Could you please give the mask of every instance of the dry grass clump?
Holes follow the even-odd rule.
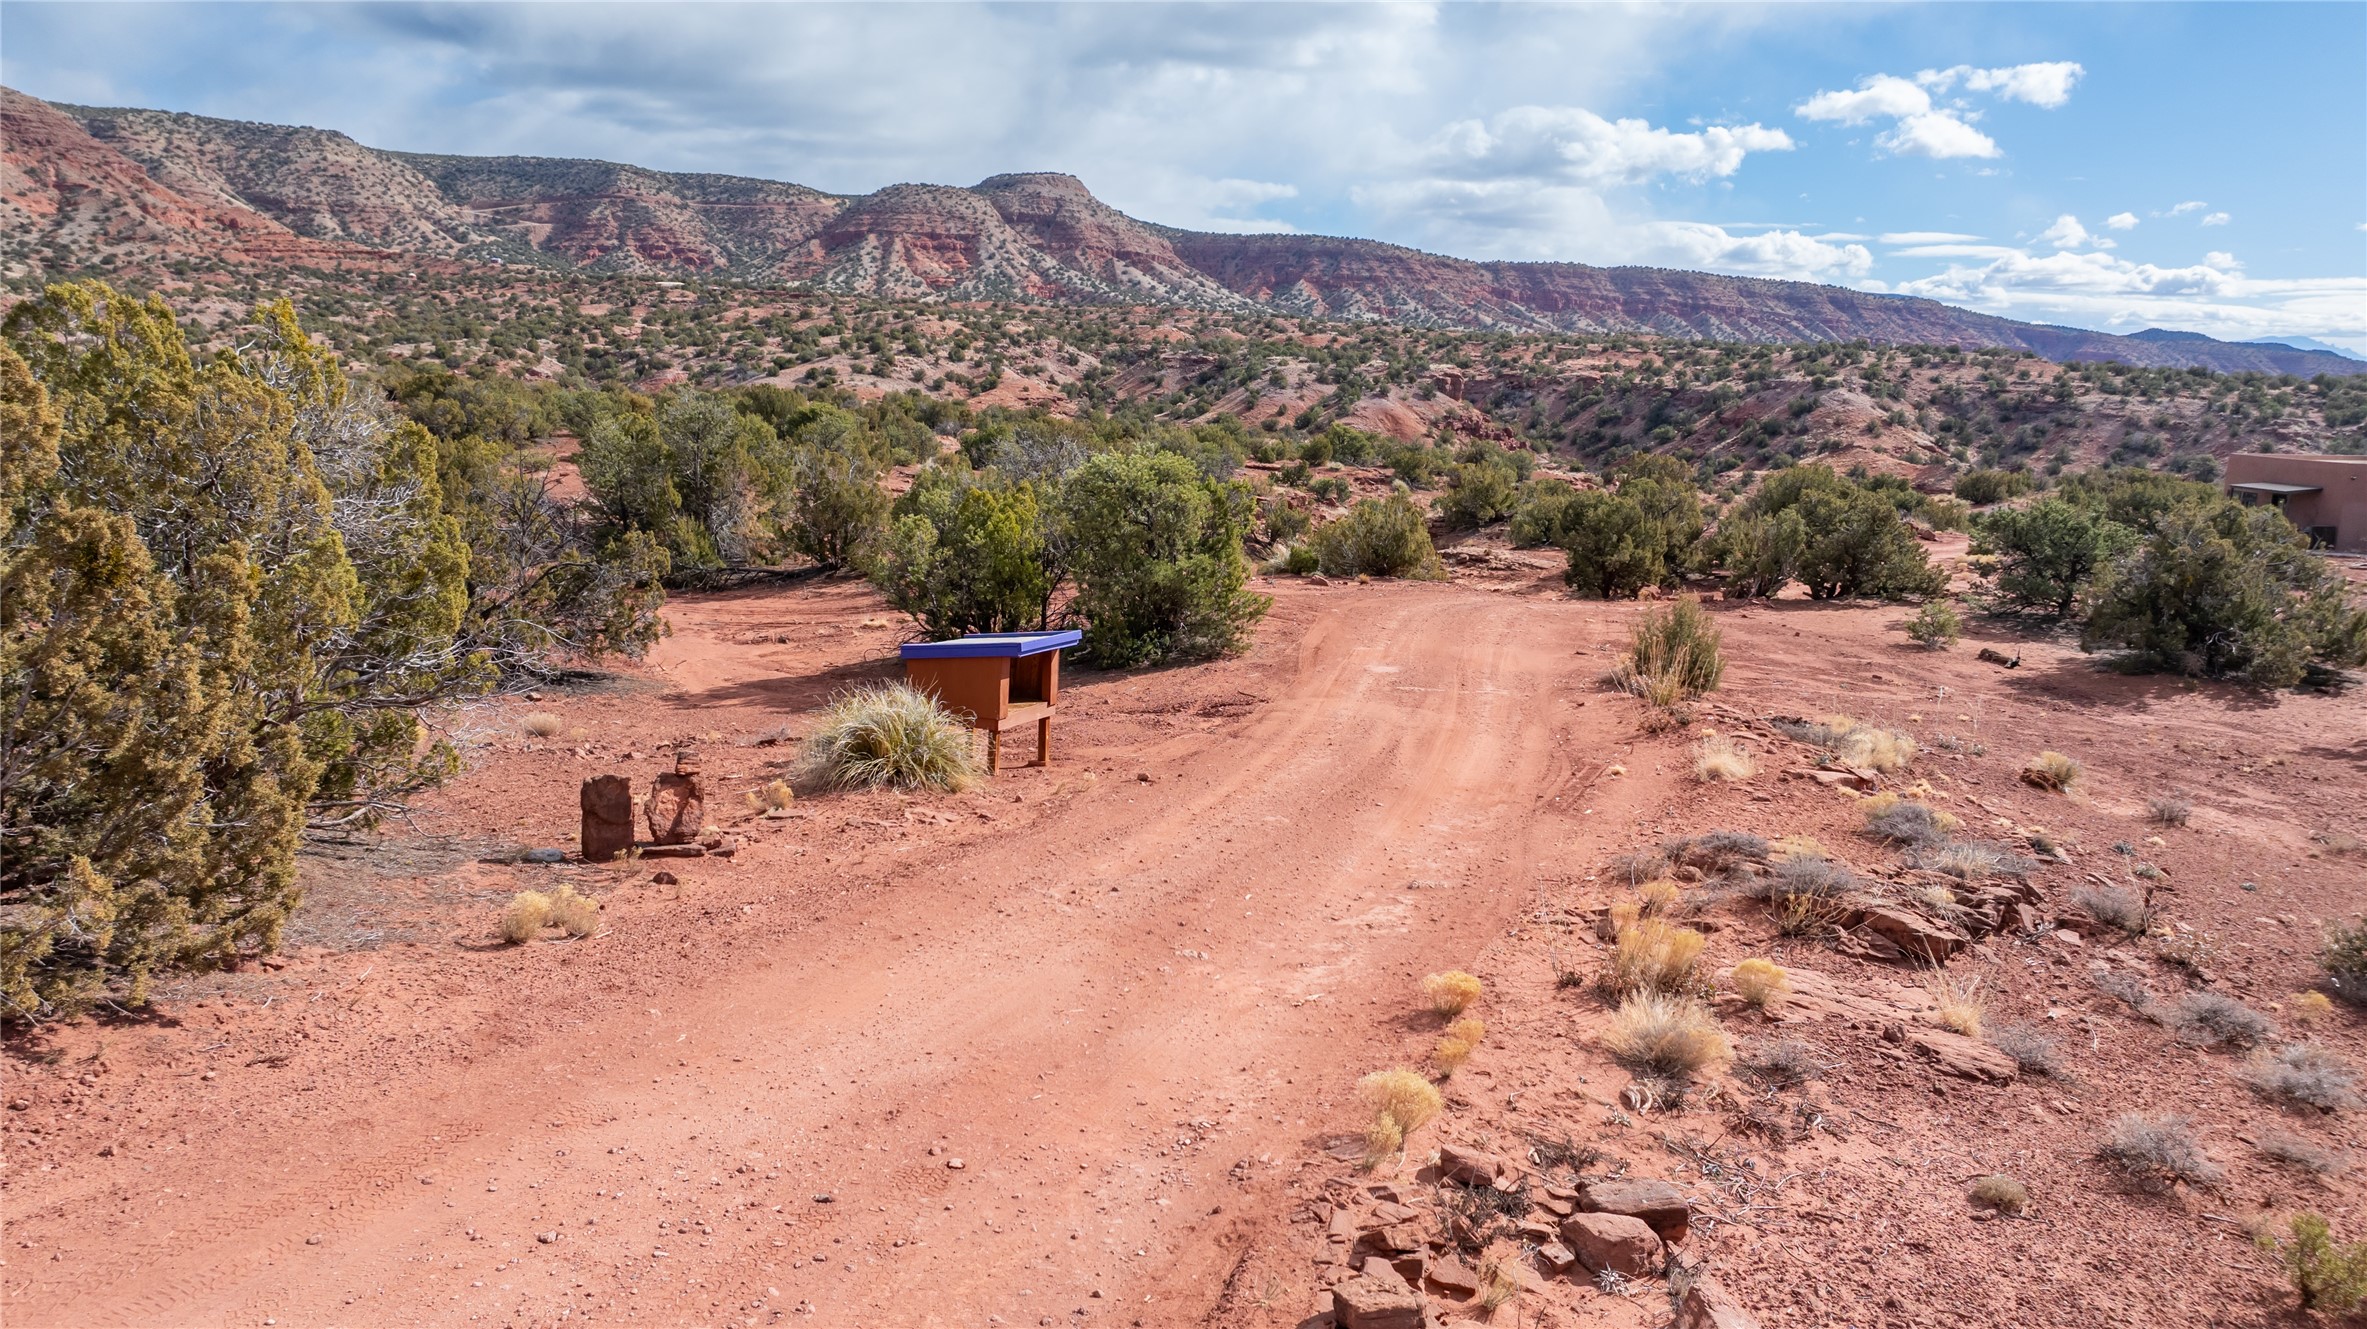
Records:
[[[979,774],[970,730],[927,693],[903,683],[857,687],[827,707],[806,746],[806,767],[831,787],[841,789],[934,789],[952,792],[969,786]]]
[[[1464,971],[1444,971],[1426,976],[1421,982],[1425,998],[1433,1011],[1444,1018],[1452,1019],[1479,1000],[1484,990],[1480,979]]]
[[[1433,1049],[1432,1059],[1444,1075],[1451,1077],[1485,1038],[1485,1023],[1475,1016],[1456,1020],[1440,1038]]]
[[[1732,1045],[1707,1006],[1696,998],[1646,990],[1627,997],[1616,1011],[1605,1041],[1613,1055],[1664,1076],[1681,1079],[1732,1059]]]
[[[1969,1038],[1981,1037],[1987,985],[1984,976],[1975,973],[1951,974],[1944,970],[1933,970],[1924,981],[1924,989],[1934,1003],[1933,1018],[1941,1026]]]
[[[1682,901],[1682,890],[1674,880],[1662,879],[1643,884],[1637,889],[1640,917],[1659,917],[1670,914]]]
[[[1358,1095],[1369,1111],[1366,1165],[1373,1168],[1402,1149],[1408,1135],[1437,1116],[1444,1106],[1438,1089],[1416,1071],[1400,1068],[1370,1073],[1358,1082]]]
[[[2361,1100],[2356,1091],[2359,1073],[2331,1051],[2319,1045],[2304,1042],[2259,1055],[2245,1073],[2247,1082],[2259,1093],[2276,1100],[2332,1113],[2358,1107]]]
[[[2095,1153],[2100,1162],[2130,1186],[2152,1193],[2165,1193],[2181,1182],[2198,1187],[2211,1186],[2221,1179],[2221,1169],[2204,1154],[2194,1134],[2191,1120],[2177,1113],[2151,1118],[2136,1113],[2115,1116]]]
[[[1771,846],[1770,859],[1779,863],[1795,858],[1805,858],[1822,860],[1828,857],[1824,847],[1813,836],[1805,834],[1795,834],[1781,837]]]
[[[1773,907],[1779,932],[1786,937],[1820,936],[1839,924],[1847,909],[1845,898],[1857,883],[1847,868],[1804,850],[1776,859],[1759,889]]]
[[[782,811],[792,806],[795,798],[794,791],[785,781],[776,779],[763,786],[748,791],[745,798],[751,809],[760,813],[770,811]]]
[[[2115,928],[2132,937],[2141,936],[2151,927],[2153,917],[2149,902],[2141,893],[2125,887],[2085,883],[2072,887],[2069,898],[2071,904],[2101,924]]]
[[[2339,1175],[2348,1169],[2348,1161],[2342,1154],[2305,1137],[2274,1129],[2260,1132],[2255,1142],[2256,1149],[2264,1156],[2277,1161],[2289,1163],[2315,1175],[2328,1176]]]
[[[579,938],[588,937],[597,932],[599,925],[599,905],[597,901],[575,892],[572,887],[562,886],[550,899],[550,922],[571,936]]]
[[[2327,928],[2325,949],[2321,952],[2320,961],[2328,976],[2329,987],[2334,997],[2356,1006],[2367,1006],[2367,916],[2346,924],[2332,924]]]
[[[1922,802],[1892,797],[1885,801],[1881,795],[1874,800],[1868,800],[1864,815],[1865,827],[1869,834],[1889,844],[1921,847],[1942,844],[1947,840],[1954,818]]]
[[[1646,610],[1635,627],[1626,659],[1607,678],[1610,685],[1659,707],[1671,708],[1716,688],[1722,677],[1721,634],[1712,627],[1697,595],[1685,595],[1666,608]]]
[[[540,891],[526,890],[514,894],[501,919],[500,932],[504,941],[510,944],[520,944],[535,938],[551,920],[551,899]]]
[[[1779,1009],[1790,990],[1786,971],[1771,960],[1754,957],[1739,961],[1728,976],[1729,988],[1748,1005],[1765,1010]]]
[[[1702,933],[1657,918],[1644,917],[1618,930],[1603,981],[1606,992],[1617,997],[1639,992],[1666,993],[1681,991],[1693,985],[1695,967],[1707,939]]]
[[[526,714],[521,721],[522,730],[531,737],[547,740],[556,737],[564,731],[565,723],[562,717],[553,713],[539,711]]]
[[[1969,883],[2007,877],[2026,878],[2039,865],[1999,845],[1987,842],[1958,840],[1917,850],[1909,856],[1911,866],[1953,876]]]
[[[1757,764],[1747,747],[1730,737],[1716,736],[1702,741],[1696,748],[1693,770],[1696,779],[1703,782],[1747,780],[1757,774]]]
[[[1765,1085],[1784,1088],[1795,1087],[1815,1078],[1820,1069],[1814,1059],[1814,1052],[1807,1044],[1791,1039],[1776,1042],[1752,1044],[1743,1051],[1738,1064],[1745,1074]]]
[[[2181,996],[2169,1013],[2167,1023],[2181,1041],[2203,1046],[2246,1048],[2257,1046],[2273,1035],[2275,1029],[2269,1020],[2237,999],[2220,993],[2200,991]]]
[[[2020,1216],[2027,1212],[2030,1199],[2029,1192],[2024,1184],[2004,1174],[1991,1174],[1976,1179],[1969,1191],[1973,1202],[2007,1215]]]
[[[2135,1014],[2150,1019],[2156,1014],[2153,994],[2141,979],[2134,975],[2119,971],[2107,971],[2093,975],[2092,982],[2097,989],[2122,1002]]]
[[[1479,1271],[1482,1285],[1477,1304],[1483,1318],[1489,1317],[1516,1298],[1521,1290],[1521,1283],[1510,1256],[1495,1254],[1484,1260]]]
[[[2068,792],[2081,776],[2083,767],[2077,761],[2062,754],[2049,750],[2042,752],[2025,765],[2019,775],[2023,781],[2039,789],[2056,792]]]
[[[1618,854],[1608,861],[1604,870],[1604,876],[1614,883],[1633,887],[1666,875],[1670,865],[1666,857],[1656,853]]]
[[[1664,854],[1669,860],[1707,872],[1727,872],[1745,862],[1763,862],[1769,857],[1772,848],[1764,837],[1748,832],[1718,830],[1670,841],[1664,847]]]
[[[2148,819],[2155,824],[2167,827],[2183,827],[2189,823],[2192,811],[2192,804],[2185,799],[2172,796],[2155,796],[2148,799],[2147,811]]]
[[[1987,1041],[2014,1059],[2022,1072],[2052,1078],[2063,1078],[2064,1072],[2056,1041],[2026,1026],[2018,1025],[2002,1025],[1989,1028],[1986,1033]]]
[[[2305,1024],[2314,1023],[2332,1013],[2333,1003],[2323,992],[2306,991],[2295,995],[2291,1004],[2291,1013],[2294,1019]]]
[[[1845,715],[1835,715],[1813,722],[1777,720],[1772,724],[1791,738],[1830,750],[1843,765],[1888,773],[1906,768],[1918,753],[1915,741],[1903,732],[1866,724]]]

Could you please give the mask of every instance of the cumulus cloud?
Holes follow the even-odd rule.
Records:
[[[2201,211],[2207,207],[2207,203],[2200,201],[2185,201],[2175,205],[2163,213],[2157,213],[2156,216],[2178,217],[2189,213]]]
[[[1960,82],[1969,91],[1996,93],[2001,98],[2029,103],[2047,109],[2056,109],[2067,104],[2074,84],[2084,75],[2084,67],[2074,61],[2027,63],[2002,68],[1977,68],[1963,64],[1943,70],[1927,70],[1917,74],[1915,82],[1943,93]]]
[[[2083,248],[2114,248],[2116,243],[2108,238],[2090,233],[2073,214],[2063,214],[2037,238],[2059,250]]]
[[[2105,224],[2110,229],[2123,231],[2135,228],[2139,223],[2139,219],[2133,212],[2123,211],[2108,217]]]
[[[1877,137],[1877,145],[1893,153],[1903,155],[1916,154],[1939,159],[1960,158],[1992,158],[2002,155],[1996,142],[1951,111],[1934,110],[1904,117],[1890,130]]]
[[[1585,108],[1528,105],[1510,108],[1488,119],[1459,121],[1446,127],[1431,143],[1426,164],[1443,176],[1474,179],[1507,178],[1549,179],[1602,187],[1638,184],[1663,174],[1695,181],[1734,174],[1750,151],[1790,151],[1794,142],[1782,131],[1755,124],[1709,127],[1696,132],[1673,131],[1636,118],[1607,119]]]
[[[1918,155],[1939,159],[1987,159],[2003,155],[1995,140],[1973,125],[1981,113],[1962,100],[1942,106],[1933,97],[1959,88],[2054,110],[2067,103],[2073,85],[2085,71],[2079,64],[2065,60],[1991,69],[1961,65],[1942,70],[1924,70],[1911,80],[1883,72],[1865,77],[1854,90],[1820,90],[1794,109],[1801,118],[1854,126],[1886,118],[1894,123],[1874,140],[1879,148],[1895,155]]]
[[[1952,264],[1936,274],[1895,284],[1894,290],[2018,318],[2133,331],[2148,326],[2184,327],[2235,340],[2284,332],[2354,343],[2367,337],[2367,277],[2265,280],[2248,277],[2234,255],[2215,251],[2193,266],[2168,266],[2130,262],[2104,252],[2063,250],[2041,255],[2011,250],[1985,256],[1983,261]]]
[[[2205,227],[2224,226],[2232,220],[2230,214],[2225,211],[2217,211],[2204,216],[2199,224]]]
[[[1932,105],[1929,93],[1912,81],[1886,74],[1876,74],[1863,79],[1856,90],[1820,91],[1795,108],[1797,114],[1807,119],[1857,125],[1879,118],[1895,119],[1931,111]]]

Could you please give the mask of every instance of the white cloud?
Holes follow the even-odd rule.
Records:
[[[2139,218],[2132,212],[2123,211],[2108,217],[2105,224],[2109,228],[2115,230],[2129,230],[2135,228],[2139,223]]]
[[[2038,239],[2060,250],[2082,248],[2114,248],[2116,243],[2108,238],[2090,233],[2073,214],[2061,214],[2054,223],[2039,235]]]
[[[1878,146],[1900,155],[1917,154],[1939,159],[1964,158],[1993,158],[2002,154],[1996,142],[1950,111],[1935,110],[1907,116],[1875,140]]]
[[[2202,210],[2208,206],[2204,201],[2185,201],[2175,205],[2164,213],[2156,213],[2157,216],[2175,217]]]
[[[1820,91],[1795,108],[1797,114],[1807,119],[1855,125],[1877,118],[1895,119],[1931,111],[1932,104],[1928,93],[1913,82],[1887,74],[1876,74],[1863,79],[1858,89],[1849,91]]]
[[[2217,211],[2209,214],[2201,219],[2200,225],[2210,227],[2227,225],[2231,220],[2230,213],[2223,211]]]
[[[1984,256],[1985,262],[1952,264],[1938,274],[1895,284],[1894,290],[2019,318],[2129,331],[2153,325],[2191,328],[2230,340],[2284,333],[2355,342],[2367,335],[2367,277],[2266,280],[2247,277],[2233,255],[2214,251],[2196,266],[2170,267],[2130,262],[2102,252],[2065,250],[2038,256],[2017,250]]]
[[[1585,108],[1533,106],[1512,107],[1487,120],[1464,120],[1447,126],[1432,140],[1426,164],[1438,173],[1457,178],[1525,178],[1562,181],[1602,187],[1638,184],[1662,174],[1695,181],[1733,175],[1751,151],[1789,151],[1794,143],[1783,131],[1758,125],[1713,126],[1691,133],[1656,127],[1641,119],[1609,120]]]
[[[2047,109],[2056,109],[2068,103],[2073,85],[2084,75],[2084,67],[2073,61],[2056,61],[1987,69],[1961,65],[1942,70],[1925,70],[1916,76],[1917,83],[1944,93],[1960,81],[1969,91],[1992,92],[2005,99],[2021,101]]]
[[[1960,82],[1969,90],[1987,92],[2052,108],[2063,104],[2081,70],[2077,64],[2061,63],[1984,70],[1961,65],[1944,71],[1925,71],[1913,81],[1888,74],[1869,75],[1853,90],[1821,90],[1794,108],[1803,119],[1855,126],[1886,118],[1894,123],[1874,140],[1880,149],[1898,155],[1918,155],[1939,159],[1988,159],[2003,155],[1996,141],[1973,125],[1981,114],[1961,101],[1943,107],[1932,100],[1933,89],[1944,93]]]

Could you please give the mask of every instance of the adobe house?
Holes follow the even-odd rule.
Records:
[[[2367,458],[2326,454],[2240,453],[2228,458],[2223,483],[2227,492],[2247,505],[2269,504],[2280,508],[2293,524],[2310,538],[2313,546],[2342,552],[2367,553]]]

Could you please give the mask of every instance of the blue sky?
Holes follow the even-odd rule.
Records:
[[[192,5],[0,3],[0,82],[55,100],[136,105],[341,129],[375,147],[581,156],[781,178],[848,193],[911,179],[963,185],[1004,170],[1068,170],[1127,213],[1177,226],[1365,235],[1461,256],[1703,268],[1920,294],[2019,318],[2129,331],[2156,324],[2232,337],[2307,334],[2367,351],[2367,5],[1492,6],[1444,5]]]

